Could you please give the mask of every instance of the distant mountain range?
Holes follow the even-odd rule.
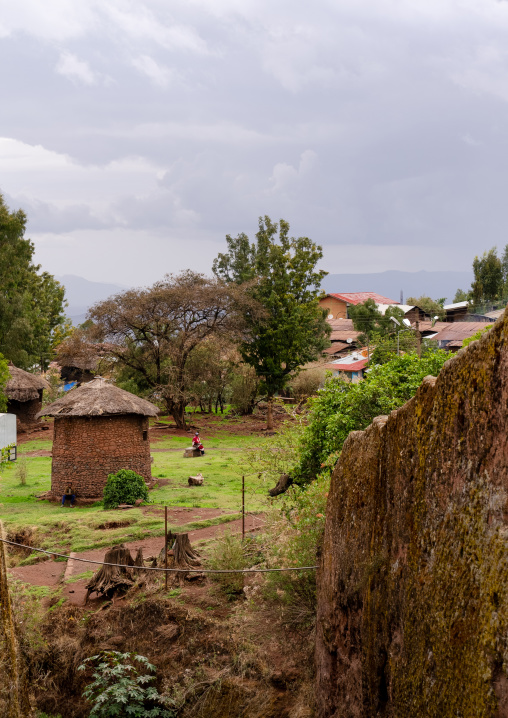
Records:
[[[54,276],[65,288],[65,294],[68,305],[65,312],[68,317],[72,320],[75,326],[85,321],[87,311],[92,305],[109,297],[127,288],[121,285],[105,283],[95,282],[90,281],[75,275]]]
[[[325,291],[330,293],[353,292],[374,292],[399,302],[402,293],[405,304],[408,297],[430,296],[433,300],[445,297],[447,303],[451,303],[458,288],[468,291],[473,280],[473,271],[459,272],[427,271],[409,272],[390,270],[381,273],[351,274],[330,274],[323,279],[322,286]]]
[[[407,272],[391,270],[380,273],[352,274],[330,274],[323,280],[322,287],[327,292],[375,292],[395,301],[400,301],[400,293],[403,292],[404,303],[409,296],[417,297],[426,294],[434,299],[445,297],[448,303],[452,302],[457,288],[468,290],[473,279],[473,272],[457,272],[429,271]],[[94,282],[75,275],[63,275],[55,278],[65,286],[68,305],[66,312],[76,326],[85,320],[87,310],[94,304],[127,288],[119,284]]]

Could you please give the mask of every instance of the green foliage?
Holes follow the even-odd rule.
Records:
[[[238,535],[234,535],[229,531],[225,531],[223,534],[216,537],[212,546],[208,561],[208,568],[215,570],[241,570],[245,569],[253,564],[252,555],[252,541],[242,542],[242,538]],[[210,574],[211,578],[220,585],[221,589],[230,597],[234,597],[242,592],[244,583],[243,574]]]
[[[433,319],[435,315],[441,320],[445,319],[446,313],[443,307],[445,299],[441,298],[434,300],[426,295],[423,295],[417,298],[413,297],[407,297],[407,303],[410,305],[414,305],[420,308]]]
[[[384,315],[378,310],[375,301],[371,298],[362,303],[355,306],[348,307],[348,313],[353,322],[355,330],[361,332],[358,338],[359,342],[365,344],[377,338],[396,333],[397,326],[389,317],[394,317],[402,325],[404,314],[403,310],[398,307],[389,307],[386,311]]]
[[[258,391],[259,381],[254,368],[244,363],[242,363],[237,366],[232,374],[230,382],[230,388],[231,394],[230,398],[231,404],[235,412],[241,415],[249,415],[253,412]]]
[[[259,228],[253,245],[244,233],[233,239],[227,235],[228,252],[217,257],[213,264],[214,274],[227,282],[239,284],[251,282],[249,294],[262,308],[262,312],[246,311],[245,316],[249,338],[240,344],[240,351],[245,362],[254,368],[261,381],[260,389],[270,398],[283,389],[292,374],[305,364],[317,358],[326,346],[330,330],[325,318],[326,312],[321,309],[318,300],[321,282],[326,272],[316,269],[316,264],[322,257],[322,249],[306,237],[289,237],[289,224],[283,220],[275,224],[266,216],[259,219]]]
[[[55,330],[64,323],[64,288],[47,272],[39,273],[41,267],[33,264],[34,246],[30,240],[24,238],[26,223],[26,216],[23,211],[10,212],[0,194],[0,351],[16,365],[27,369],[37,364],[46,369],[52,357]]]
[[[397,355],[397,350],[401,353],[406,353],[415,350],[417,341],[415,333],[409,330],[403,330],[398,333],[398,340],[396,335],[392,335],[381,337],[374,336],[375,347],[370,356],[370,361],[371,365],[384,364],[394,359]]]
[[[148,491],[143,477],[130,470],[123,469],[114,474],[109,474],[106,485],[103,492],[104,498],[104,509],[116,508],[120,503],[134,504],[137,499],[148,500]]]
[[[446,352],[440,350],[433,352],[425,352],[420,360],[413,352],[395,358],[383,365],[376,365],[369,369],[364,380],[355,384],[349,383],[339,378],[330,378],[316,398],[310,400],[311,413],[308,425],[303,435],[300,460],[292,473],[294,480],[303,485],[322,472],[329,473],[339,455],[345,440],[351,431],[365,429],[376,416],[386,414],[402,405],[414,395],[424,377],[428,375],[437,376],[442,366],[449,356]]]
[[[490,330],[492,326],[491,324],[487,324],[485,327],[479,330],[473,335],[471,337],[467,338],[463,341],[462,347],[466,347],[474,341],[478,340],[482,336]]]
[[[144,657],[133,653],[122,653],[115,651],[103,651],[99,654],[88,658],[77,668],[82,672],[91,666],[95,669],[92,675],[93,681],[84,691],[83,696],[94,705],[90,713],[90,718],[121,718],[131,716],[135,718],[174,718],[176,712],[166,709],[170,702],[158,693],[155,687],[148,685],[154,681],[156,668]],[[141,674],[140,669],[147,672]]]
[[[274,567],[285,566],[313,566],[317,564],[317,553],[324,531],[329,481],[327,477],[321,477],[306,488],[292,486],[281,499],[282,503],[279,514],[275,519],[269,520],[268,534],[271,535],[269,565]],[[269,596],[292,608],[291,614],[297,622],[312,621],[315,615],[316,597],[316,574],[314,570],[297,572],[275,572],[267,575],[267,591]]]
[[[494,246],[489,251],[485,251],[481,257],[476,256],[473,261],[474,280],[471,287],[472,298],[475,305],[479,304],[486,301],[493,301],[501,297],[503,292],[504,277],[503,272],[503,264],[497,255],[497,250]]]
[[[6,385],[10,378],[10,375],[8,369],[8,363],[1,353],[0,355],[0,412],[5,412],[7,408],[7,397],[4,390]]]
[[[459,288],[456,292],[454,297],[453,302],[456,303],[467,301],[472,297],[470,297],[470,293],[463,290]]]

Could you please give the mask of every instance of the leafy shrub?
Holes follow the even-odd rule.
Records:
[[[83,696],[94,704],[89,718],[105,718],[116,717],[121,718],[129,716],[136,718],[174,718],[175,714],[172,710],[166,710],[169,700],[161,696],[155,688],[147,685],[155,680],[155,668],[145,657],[131,653],[122,653],[115,651],[102,651],[101,653],[86,659],[77,669],[83,671],[92,666],[96,669],[92,676],[93,682],[85,689]],[[138,668],[144,669],[147,673],[140,675]]]
[[[279,510],[268,519],[267,533],[269,540],[270,552],[267,558],[267,567],[308,567],[317,565],[317,552],[323,538],[329,482],[328,478],[321,477],[307,487],[292,486],[281,499],[282,504]],[[302,623],[314,621],[316,602],[316,570],[267,573],[266,592],[268,597],[281,602],[288,608],[295,622]]]
[[[485,327],[477,331],[475,334],[468,338],[464,339],[462,347],[466,347],[473,342],[479,339],[486,333],[490,330],[493,325],[488,323]]]
[[[116,508],[120,503],[134,504],[137,499],[148,500],[148,491],[143,477],[130,470],[123,469],[114,474],[109,474],[106,485],[103,492],[105,509]]]
[[[208,561],[208,567],[214,570],[241,570],[245,569],[253,564],[252,540],[248,540],[243,543],[240,536],[234,535],[229,531],[225,531],[222,535],[216,537]],[[210,574],[211,578],[220,585],[221,588],[231,599],[242,592],[244,583],[243,574]]]
[[[330,473],[346,439],[351,431],[365,429],[376,416],[386,414],[400,407],[415,394],[424,377],[428,375],[437,376],[442,366],[449,356],[445,351],[427,351],[420,359],[414,351],[395,358],[383,365],[376,365],[369,369],[364,380],[355,384],[334,377],[326,381],[325,387],[318,392],[318,396],[309,400],[310,406],[309,422],[303,434],[299,462],[291,473],[297,483],[304,485],[314,478],[321,472]]]
[[[15,477],[19,480],[20,485],[25,486],[27,482],[28,470],[28,466],[27,462],[26,457],[22,457],[17,459],[15,471]]]

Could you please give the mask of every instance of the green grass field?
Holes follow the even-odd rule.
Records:
[[[25,485],[21,485],[17,473],[17,461],[2,467],[0,482],[0,516],[10,534],[28,528],[33,534],[32,544],[43,548],[63,551],[80,551],[163,534],[163,523],[160,516],[137,508],[127,511],[115,510],[105,511],[100,504],[73,508],[62,508],[57,504],[38,500],[37,496],[50,489],[51,458],[26,456],[27,452],[51,450],[51,440],[37,439],[21,445],[18,456],[26,461],[28,473]],[[165,437],[153,444],[151,449],[166,449],[153,452],[152,477],[161,481],[149,494],[150,504],[169,507],[218,508],[228,511],[228,516],[186,524],[184,528],[188,530],[237,518],[241,508],[241,494],[242,474],[248,471],[245,461],[244,449],[255,449],[265,438],[257,436],[238,436],[221,433],[218,437],[206,439],[206,456],[193,459],[183,459],[183,449],[190,445],[190,437]],[[247,474],[246,479],[246,511],[261,511],[266,504],[266,489],[253,474]],[[203,473],[206,483],[201,487],[188,487],[188,476]],[[104,523],[118,520],[130,522],[128,526],[105,530],[99,527]],[[24,562],[33,561],[32,556]]]

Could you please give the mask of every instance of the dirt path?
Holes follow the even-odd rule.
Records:
[[[68,561],[57,561],[49,560],[34,565],[15,568],[10,570],[11,575],[15,578],[31,585],[52,587],[60,584],[68,566],[66,580],[90,570],[97,570],[98,566],[75,560]],[[241,518],[226,523],[193,530],[189,532],[189,537],[192,543],[196,543],[210,539],[227,530],[238,534],[241,530]],[[124,543],[132,552],[141,547],[145,557],[156,555],[160,552],[164,544],[164,536],[148,538]],[[82,605],[86,594],[85,585],[88,579],[82,579],[65,585],[63,594],[71,603]],[[106,549],[102,548],[73,554],[74,559],[87,559],[95,561],[103,561]],[[261,527],[264,523],[263,515],[248,515],[245,519],[246,531],[251,531]]]

